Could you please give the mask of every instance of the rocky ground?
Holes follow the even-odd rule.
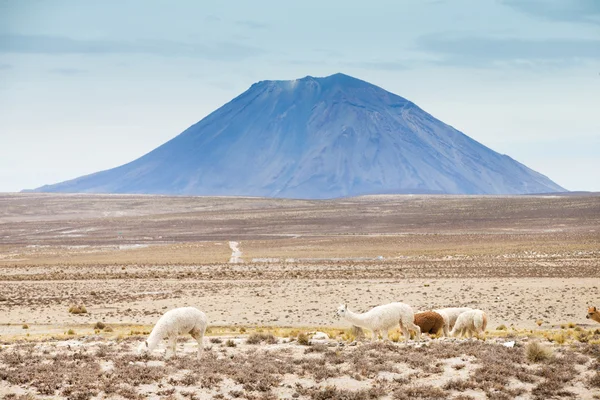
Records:
[[[593,377],[597,324],[585,318],[588,305],[600,306],[600,196],[528,196],[510,197],[444,196],[375,196],[327,201],[271,200],[252,198],[201,198],[146,196],[14,194],[0,196],[0,357],[9,368],[0,381],[0,393],[46,395],[77,398],[79,391],[101,396],[182,396],[203,398],[212,396],[237,397],[370,398],[462,398],[545,398],[558,397],[593,398],[596,394]],[[423,349],[405,345],[349,346],[349,340],[316,349],[288,342],[291,328],[297,331],[326,330],[333,336],[349,326],[333,314],[340,302],[359,312],[390,301],[403,301],[420,310],[449,306],[469,306],[485,310],[489,318],[487,343],[435,342]],[[204,310],[223,343],[213,343],[206,360],[219,371],[212,374],[190,357],[167,361],[138,358],[131,353],[131,346],[167,309],[192,305]],[[513,392],[500,389],[502,380],[486,384],[477,381],[487,367],[501,358],[523,373],[519,378],[501,371]],[[272,376],[267,390],[259,390],[236,375],[234,364],[247,371],[275,364],[277,372],[258,371],[254,374]],[[530,336],[554,348],[554,356],[541,363],[528,360],[524,352]],[[367,353],[391,358],[382,371],[356,371],[359,356]],[[243,330],[263,329],[276,334],[278,344],[246,345]],[[125,366],[151,374],[144,382],[117,378]],[[499,344],[509,332],[517,341],[517,347],[508,349]],[[115,333],[94,332],[96,321],[110,325]],[[436,367],[428,351],[442,352],[442,364]],[[559,369],[575,371],[555,379],[545,376]],[[47,375],[50,389],[44,389],[39,377]],[[449,387],[449,376],[466,381]],[[335,375],[316,377],[318,367]],[[75,381],[89,382],[69,393]],[[87,370],[97,384],[78,374]],[[70,312],[75,305],[84,307],[85,313]],[[422,360],[421,364],[411,364],[406,355]],[[237,347],[224,345],[229,337]],[[189,341],[183,350],[192,352]],[[454,369],[454,362],[466,364]],[[98,352],[106,357],[91,357]]]

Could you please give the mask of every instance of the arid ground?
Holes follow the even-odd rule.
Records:
[[[482,196],[374,196],[326,201],[108,195],[1,194],[0,201],[0,343],[0,393],[16,398],[26,396],[85,398],[123,397],[224,398],[492,398],[600,398],[599,368],[600,324],[585,318],[588,305],[600,306],[600,195],[486,197]],[[353,345],[348,323],[334,316],[339,302],[358,312],[390,301],[404,301],[418,311],[448,306],[466,306],[483,309],[490,318],[485,342],[427,339],[426,345],[397,343]],[[135,356],[132,348],[165,310],[181,306],[195,306],[205,311],[211,323],[204,363],[193,360],[194,341],[181,338],[181,356],[164,362],[159,351],[147,358]],[[326,331],[332,339],[309,347],[297,343],[299,332]],[[554,354],[534,362],[528,355],[529,343],[539,341]],[[278,343],[246,344],[249,333],[273,333]],[[69,313],[71,306],[84,306],[86,313]],[[111,329],[93,329],[98,321]],[[501,345],[515,340],[515,348]]]

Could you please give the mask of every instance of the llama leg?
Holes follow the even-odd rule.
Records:
[[[409,330],[406,326],[402,325],[401,324],[401,329],[403,333],[405,340],[406,343],[408,343],[410,339],[410,334]]]
[[[448,337],[450,336],[449,331],[449,324],[444,323],[443,327],[443,331],[444,337]]]
[[[383,341],[388,341],[388,330],[384,328],[384,329],[381,330],[381,333]]]
[[[202,358],[203,348],[203,342],[204,330],[203,330],[197,329],[199,330],[193,330],[191,333],[192,337],[197,341],[198,345],[198,358]]]
[[[171,336],[168,338],[168,342],[167,347],[165,353],[165,358],[169,358],[175,355],[176,346],[177,336]]]
[[[375,342],[378,338],[379,334],[378,330],[373,330],[372,333],[372,342]]]
[[[421,341],[421,330],[419,326],[411,322],[411,324],[412,326],[409,325],[410,329],[414,330],[416,334],[416,339],[417,341]]]

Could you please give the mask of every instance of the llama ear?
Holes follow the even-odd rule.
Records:
[[[593,312],[596,312],[597,311],[596,307],[594,307],[592,308]]]
[[[344,304],[344,310],[347,310],[347,304]]]
[[[146,342],[145,340],[145,344],[147,348],[149,347],[148,344],[147,340]]]

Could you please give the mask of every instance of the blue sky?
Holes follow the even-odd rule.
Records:
[[[0,0],[0,191],[15,191],[57,182],[127,163],[165,142],[262,79],[290,79],[342,72],[378,85],[412,101],[431,114],[495,150],[508,155],[546,175],[569,190],[600,190],[600,91],[600,0],[431,0],[311,1],[294,2],[278,1],[106,0],[102,1],[72,0]]]

